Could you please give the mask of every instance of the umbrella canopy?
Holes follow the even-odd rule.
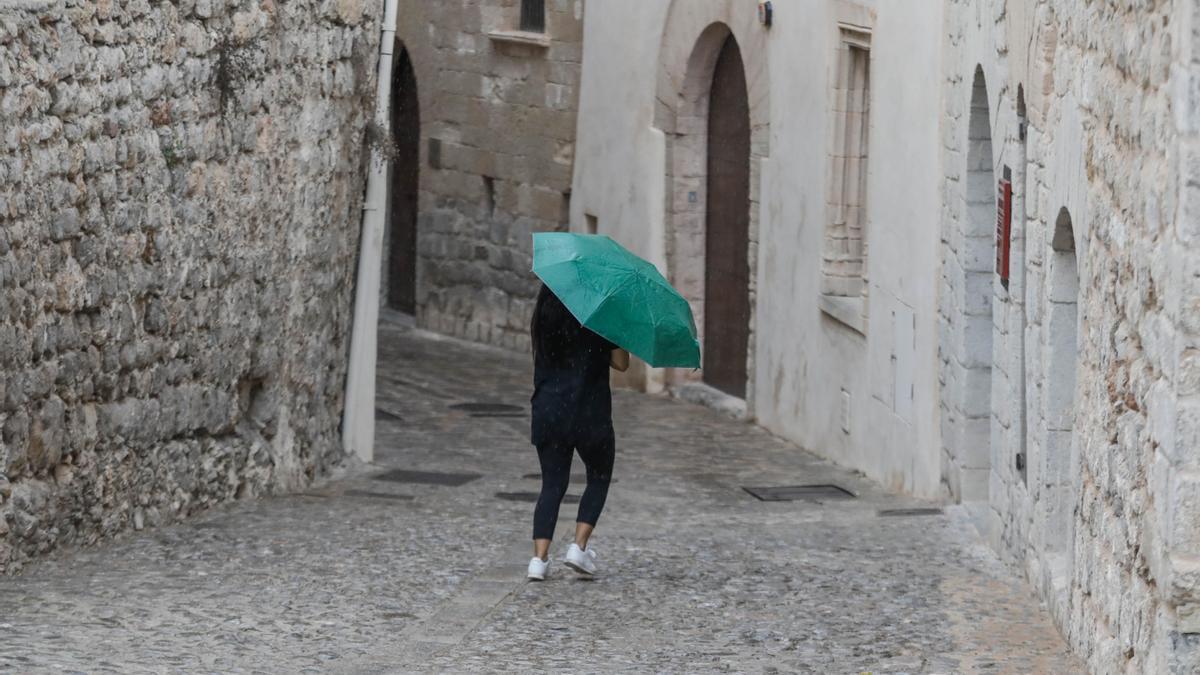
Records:
[[[641,358],[653,367],[700,367],[700,348],[694,319],[688,302],[670,285],[653,264],[638,257],[607,236],[566,233],[535,233],[534,238],[534,272],[585,327]]]

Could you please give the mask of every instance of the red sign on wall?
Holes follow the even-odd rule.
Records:
[[[1006,178],[1001,178],[998,184],[996,236],[996,273],[1000,276],[1002,284],[1007,288],[1010,274],[1012,194],[1012,182]]]

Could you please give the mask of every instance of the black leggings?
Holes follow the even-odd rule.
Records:
[[[587,469],[587,483],[579,505],[577,521],[595,526],[605,503],[615,458],[615,439],[610,436],[602,440],[578,444],[558,441],[550,441],[539,444],[537,448],[542,474],[542,489],[535,508],[533,534],[533,539],[553,539],[554,532],[561,502],[567,491],[574,453],[577,449]]]

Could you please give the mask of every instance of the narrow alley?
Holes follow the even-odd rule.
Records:
[[[58,553],[14,578],[0,578],[0,672],[530,672],[807,672],[842,673],[1081,672],[1031,590],[982,543],[960,507],[929,514],[933,506],[887,494],[875,485],[753,427],[679,400],[618,391],[614,402],[619,444],[615,481],[594,541],[602,571],[594,582],[579,581],[558,565],[546,584],[526,583],[532,493],[538,489],[536,456],[528,442],[528,359],[518,354],[441,338],[411,328],[392,315],[381,325],[377,461],[296,496],[234,503],[177,525],[129,533],[97,547]],[[856,498],[784,502],[758,501],[742,487],[838,484]],[[564,504],[553,555],[560,556],[574,513]],[[455,407],[466,402],[511,405],[472,413]]]

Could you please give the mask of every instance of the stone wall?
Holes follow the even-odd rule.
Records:
[[[1186,199],[1197,117],[1195,0],[1138,2],[953,0],[947,14],[947,123],[943,156],[947,176],[943,242],[943,437],[948,462],[947,489],[958,498],[972,497],[955,478],[954,460],[972,457],[973,444],[985,444],[989,478],[982,524],[996,550],[1026,571],[1068,638],[1096,672],[1195,672],[1200,665],[1197,577],[1200,543],[1197,470],[1200,450],[1188,397],[1198,391],[1192,373],[1200,311],[1197,299],[1194,202]],[[977,260],[955,246],[981,234],[972,204],[994,205],[995,184],[1008,168],[1014,187],[1012,279],[1005,288],[993,273],[982,287],[955,270],[967,260],[987,270],[994,245]],[[955,389],[969,373],[951,357],[984,347],[987,378],[969,399],[990,398],[984,429],[967,428],[954,414]],[[986,133],[976,133],[980,116],[970,105],[977,66],[986,86]],[[971,331],[968,307],[988,305],[986,335]],[[990,143],[992,167],[974,167],[968,158],[975,144]]]
[[[351,296],[364,176],[363,131],[372,105],[378,36],[374,5],[354,0],[184,0],[156,3],[139,0],[22,0],[0,9],[0,572],[18,572],[29,558],[65,543],[89,543],[124,529],[171,521],[220,501],[295,488],[341,460],[339,429]]]
[[[437,331],[513,349],[528,347],[528,323],[538,285],[531,272],[531,233],[565,228],[568,223],[582,52],[583,0],[546,0],[545,33],[520,33],[520,1],[428,3],[423,0],[401,0],[401,19],[396,38],[407,49],[415,69],[421,112],[420,212],[418,226],[417,318],[419,325]]]
[[[1162,538],[1166,554],[1156,560],[1174,623],[1163,637],[1169,647],[1169,666],[1177,672],[1200,672],[1200,0],[1181,0],[1176,7],[1172,54],[1172,114],[1177,134],[1168,152],[1173,184],[1179,189],[1174,205],[1174,226],[1164,231],[1164,238],[1174,250],[1168,259],[1171,291],[1164,301],[1167,319],[1176,327],[1172,341],[1165,341],[1159,346],[1168,364],[1174,366],[1170,386],[1160,385],[1154,393],[1161,414],[1150,420],[1159,444],[1154,456],[1153,481],[1157,493],[1168,497],[1156,501],[1156,510],[1165,523]]]

